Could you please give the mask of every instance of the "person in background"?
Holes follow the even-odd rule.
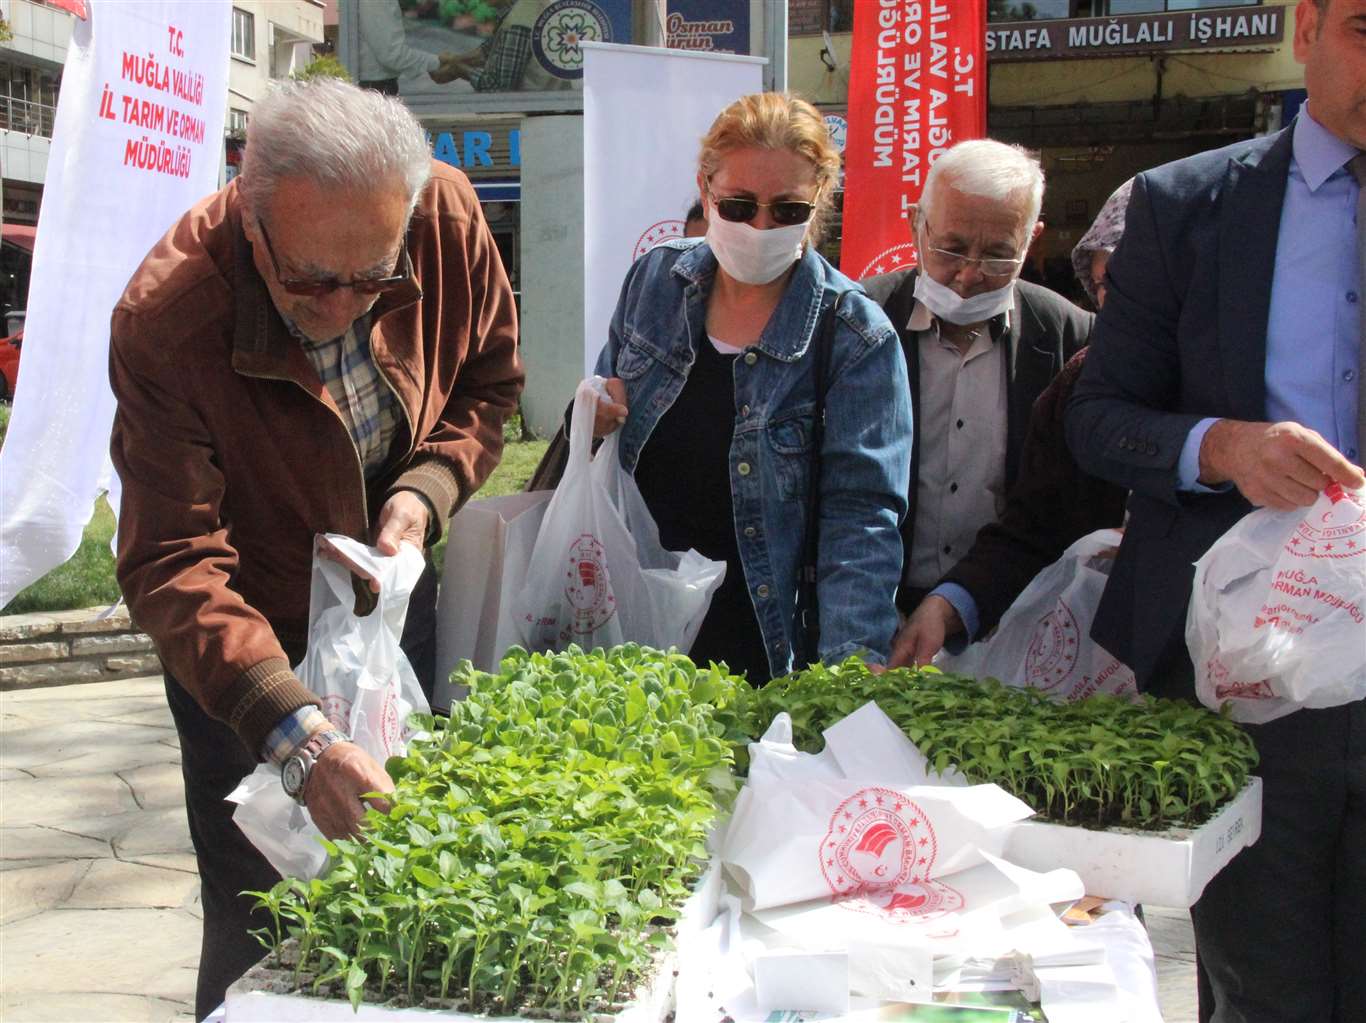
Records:
[[[1071,358],[1035,402],[1022,446],[1020,467],[1001,519],[982,527],[968,552],[938,582],[958,586],[970,613],[963,617],[951,602],[936,594],[926,595],[898,635],[889,663],[893,667],[928,664],[942,647],[954,653],[989,633],[1038,573],[1059,558],[1074,541],[1097,530],[1122,526],[1127,490],[1081,471],[1067,446],[1063,425],[1063,413],[1089,351],[1084,347]],[[1103,268],[1122,235],[1131,182],[1124,183],[1110,197],[1071,255],[1078,279],[1099,308],[1104,303]],[[975,622],[970,632],[963,618]]]
[[[225,796],[263,760],[284,766],[286,789],[330,839],[356,832],[366,809],[365,794],[393,789],[385,770],[321,712],[319,699],[293,675],[307,642],[315,535],[338,532],[395,554],[402,542],[427,549],[440,537],[446,520],[476,491],[501,458],[504,419],[515,409],[522,382],[514,298],[474,191],[461,172],[432,160],[423,129],[400,101],[332,79],[278,84],[252,111],[243,174],[184,214],[135,271],[111,318],[110,379],[117,402],[110,452],[123,486],[116,575],[132,614],[154,641],[166,669],[165,689],[179,737],[189,825],[200,876],[204,927],[195,1009],[201,1020],[222,1002],[226,987],[264,954],[252,932],[271,923],[242,891],[269,889],[280,877],[235,824]],[[402,646],[430,698],[435,667],[435,576],[429,567],[410,597]]]
[[[954,145],[932,165],[911,224],[921,265],[864,280],[868,294],[883,307],[898,331],[907,367],[916,421],[907,514],[901,530],[905,554],[897,600],[897,610],[910,615],[931,592],[976,631],[970,600],[960,586],[939,581],[968,552],[979,529],[1004,513],[1007,492],[1016,479],[1021,449],[1033,402],[1089,336],[1092,316],[1049,290],[1017,280],[1026,252],[1043,227],[1039,217],[1045,182],[1039,162],[1020,148],[989,140],[974,140]]]
[[[665,242],[639,259],[627,275],[598,367],[614,400],[598,405],[597,435],[621,428],[620,459],[637,482],[668,549],[693,549],[728,566],[690,655],[699,662],[722,661],[757,685],[811,658],[833,663],[855,653],[883,663],[897,622],[892,601],[902,558],[897,524],[905,511],[912,430],[909,387],[895,331],[877,306],[816,252],[816,245],[840,165],[821,116],[810,104],[789,95],[766,93],[742,97],[720,113],[702,142],[697,181],[708,214],[706,238]],[[796,598],[807,525],[819,529],[819,650],[805,650]],[[824,443],[817,451],[812,444],[817,344],[829,343]],[[821,460],[818,522],[807,523],[808,491],[816,458]]]
[[[1093,638],[1132,668],[1143,692],[1194,698],[1193,674],[1184,636],[1195,561],[1253,508],[1305,509],[1333,482],[1352,489],[1365,485],[1366,411],[1362,266],[1366,254],[1366,0],[1300,0],[1295,9],[1294,56],[1303,66],[1308,99],[1291,125],[1280,132],[1190,157],[1136,176],[1123,237],[1107,267],[1106,292],[1090,354],[1066,412],[1066,436],[1081,468],[1132,490],[1128,525],[1092,628]],[[1202,1020],[1217,1023],[1345,1023],[1366,1020],[1366,701],[1300,711],[1246,729],[1258,751],[1263,788],[1261,836],[1212,879],[1193,910]]]
[[[704,204],[701,199],[693,203],[685,216],[683,236],[687,238],[700,237],[705,237],[708,228]]]
[[[1123,232],[1125,214],[1128,204],[1133,182],[1131,177],[1116,189],[1103,206],[1092,224],[1072,251],[1071,258],[1076,278],[1085,290],[1095,309],[1099,310],[1103,306],[1105,291],[1104,277],[1107,264]]]
[[[493,6],[506,8],[492,36],[472,52],[454,57],[448,65],[455,77],[466,79],[475,92],[524,91],[560,91],[574,88],[575,80],[552,74],[537,56],[532,45],[536,22],[554,0],[493,0]]]
[[[359,85],[389,95],[398,95],[400,77],[425,73],[437,84],[445,84],[457,79],[457,55],[448,52],[436,54],[408,45],[402,10],[397,0],[366,0],[358,5],[360,49]]]

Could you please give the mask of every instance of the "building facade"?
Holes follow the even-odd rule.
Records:
[[[1073,276],[1068,255],[1112,191],[1135,173],[1181,157],[1274,130],[1289,122],[1304,97],[1304,76],[1292,53],[1294,0],[989,0],[986,44],[989,80],[988,133],[994,138],[1023,145],[1041,154],[1048,182],[1043,211],[1045,230],[1031,250],[1030,275],[1081,301]],[[836,118],[843,115],[848,96],[853,0],[791,0],[789,83]],[[834,25],[828,44],[821,33]]]

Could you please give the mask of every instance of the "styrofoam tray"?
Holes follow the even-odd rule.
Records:
[[[1190,908],[1210,881],[1240,850],[1255,843],[1261,834],[1262,780],[1253,776],[1240,794],[1209,821],[1195,829],[1152,832],[1113,829],[1100,831],[1030,820],[1013,824],[1004,855],[1009,861],[1041,872],[1065,866],[1079,873],[1090,895],[1160,906]]]

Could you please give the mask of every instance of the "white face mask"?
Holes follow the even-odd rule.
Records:
[[[958,325],[964,325],[982,322],[989,320],[1012,307],[1015,287],[1015,278],[1003,287],[964,298],[948,287],[934,280],[922,267],[917,275],[913,296],[925,305],[936,317]]]
[[[746,223],[726,221],[719,215],[714,204],[710,204],[706,241],[724,271],[735,280],[752,285],[766,284],[781,276],[801,255],[801,247],[809,224],[805,223],[760,230]]]

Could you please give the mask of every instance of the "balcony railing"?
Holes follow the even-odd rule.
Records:
[[[52,137],[54,128],[55,108],[51,105],[12,97],[0,96],[0,129],[21,132],[30,136]]]

